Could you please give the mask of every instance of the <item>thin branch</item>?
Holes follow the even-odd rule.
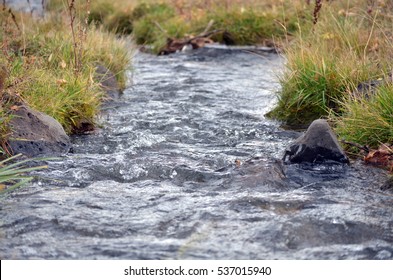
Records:
[[[12,19],[14,23],[18,30],[19,32],[20,30],[20,28],[17,22],[15,14],[14,14],[11,9],[10,7],[8,11],[11,16]]]
[[[313,22],[314,26],[318,21],[319,15],[319,13],[322,7],[322,0],[315,0],[315,5],[313,13]]]
[[[168,32],[164,29],[162,28],[160,24],[156,21],[153,21],[153,23],[157,26],[160,31],[168,36]]]
[[[203,34],[198,35],[187,40],[184,42],[187,44],[196,39],[201,38],[207,38],[211,36],[224,31],[225,30],[219,29],[218,30],[214,30],[210,32],[206,33],[201,33]]]
[[[207,33],[210,29],[214,23],[214,22],[213,18],[212,20],[210,20],[208,24],[202,34]]]
[[[71,0],[71,2],[68,0],[67,0],[69,17],[70,19],[70,26],[72,33],[74,49],[73,51],[74,53],[74,61],[75,71],[77,71],[78,67],[78,55],[77,53],[78,45],[74,28],[75,16],[76,11],[75,10],[75,0]]]
[[[342,143],[347,145],[355,147],[366,152],[367,153],[371,152],[370,151],[370,150],[367,146],[358,144],[358,143],[351,142],[343,140],[341,140]]]

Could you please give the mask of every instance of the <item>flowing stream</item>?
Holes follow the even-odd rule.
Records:
[[[281,130],[279,123],[266,119],[263,115],[274,106],[276,92],[279,88],[277,73],[283,69],[283,59],[276,54],[221,48],[204,48],[187,54],[182,53],[161,57],[138,53],[134,60],[133,83],[118,101],[108,106],[101,117],[102,128],[93,134],[73,137],[74,152],[49,163],[49,169],[39,173],[40,179],[28,186],[15,191],[0,200],[0,259],[352,259],[393,259],[393,193],[379,190],[384,180],[384,171],[354,163],[350,166],[283,166],[280,162],[284,150],[300,133]]]

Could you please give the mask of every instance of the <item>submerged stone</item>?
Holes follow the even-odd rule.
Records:
[[[285,163],[336,163],[349,164],[349,160],[342,148],[340,146],[336,136],[325,119],[319,119],[314,121],[313,121],[305,133],[296,140],[285,152],[283,159]]]
[[[286,176],[283,164],[282,164],[281,160],[271,159],[265,159],[257,157],[246,160],[244,163],[236,163],[236,167],[230,174],[229,179],[225,180],[225,187],[235,188],[240,185],[244,189],[251,189],[263,192],[270,190],[275,190],[277,191],[286,189],[289,185]]]
[[[71,147],[71,143],[69,138],[60,124],[53,118],[45,114],[32,109],[25,105],[17,106],[17,108],[13,112],[13,117],[10,122],[11,130],[11,134],[8,140],[9,145],[13,154],[23,154],[27,156],[35,156],[41,154],[51,154],[49,155],[65,153],[69,151]]]
[[[386,182],[382,185],[381,190],[388,190],[393,191],[393,176],[389,176],[386,180]]]

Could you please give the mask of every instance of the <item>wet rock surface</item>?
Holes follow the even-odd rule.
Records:
[[[319,119],[312,122],[306,132],[301,136],[285,151],[284,160],[287,163],[326,163],[324,164],[335,163],[348,164],[349,160],[339,143],[336,136],[330,127],[327,121],[322,119]]]
[[[18,154],[20,153],[30,157],[45,154],[54,155],[67,153],[71,147],[71,142],[60,123],[51,117],[43,113],[37,111],[25,105],[20,105],[15,108],[12,113],[13,117],[10,122],[11,131],[11,135],[9,136],[8,143],[13,154]]]
[[[2,259],[295,259],[393,259],[393,222],[391,216],[393,205],[391,193],[379,190],[386,179],[384,170],[366,167],[361,164],[341,165],[296,164],[282,165],[280,159],[285,148],[297,138],[299,134],[282,131],[279,124],[263,117],[275,104],[275,92],[279,87],[275,73],[283,68],[283,62],[278,55],[261,53],[257,55],[239,50],[215,50],[203,48],[189,54],[178,54],[161,57],[139,54],[135,58],[134,84],[120,98],[123,102],[102,117],[103,129],[95,134],[73,137],[74,153],[50,163],[49,169],[38,173],[42,177],[32,185],[16,191],[0,200],[0,255]]]

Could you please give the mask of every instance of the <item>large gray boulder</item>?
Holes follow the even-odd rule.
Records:
[[[319,119],[314,121],[313,121],[305,133],[297,139],[295,141],[285,152],[283,159],[284,163],[336,163],[349,164],[349,160],[340,146],[336,136],[325,119]]]
[[[25,105],[20,105],[12,112],[13,117],[10,122],[11,134],[8,139],[8,143],[12,153],[16,155],[20,153],[30,157],[45,154],[56,155],[66,153],[70,150],[71,146],[70,140],[63,128],[55,119],[45,114],[32,109]]]

